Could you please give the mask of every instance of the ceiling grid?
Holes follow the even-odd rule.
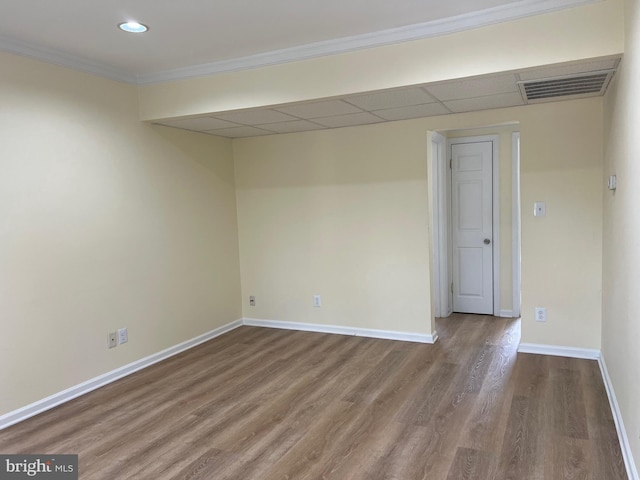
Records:
[[[186,119],[175,119],[157,122],[162,125],[196,131],[231,138],[236,138],[337,128],[440,115],[518,106],[540,102],[534,99],[530,101],[522,93],[521,85],[524,80],[545,79],[547,75],[562,74],[561,78],[582,78],[592,71],[607,71],[610,79],[621,57],[609,57],[603,59],[574,62],[553,66],[448,81],[352,95],[329,99],[214,114]],[[577,91],[579,97],[604,95],[604,87],[590,92]],[[556,101],[572,98],[570,91],[567,95],[549,97],[543,101]]]

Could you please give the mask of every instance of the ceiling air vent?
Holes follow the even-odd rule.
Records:
[[[519,81],[518,84],[524,99],[529,103],[533,103],[546,102],[556,100],[564,100],[570,98],[580,98],[598,96],[603,95],[615,71],[614,69],[597,71],[563,76],[539,79],[523,81]]]

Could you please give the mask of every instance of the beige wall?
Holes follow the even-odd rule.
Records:
[[[622,21],[622,0],[606,0],[583,6],[451,34],[291,63],[140,87],[140,111],[142,120],[153,120],[309,100],[512,70],[603,56],[620,54],[623,48]]]
[[[326,324],[431,334],[426,161],[426,132],[413,128],[408,131],[402,122],[384,125],[234,140],[240,240],[244,316],[253,318]],[[322,294],[323,307],[312,307],[313,294]],[[248,295],[256,295],[257,307],[247,307]]]
[[[230,140],[142,124],[138,119],[136,88],[4,53],[0,55],[0,254],[0,316],[3,340],[0,350],[0,415],[240,318],[239,268],[232,149]],[[128,326],[130,343],[107,350],[107,332]]]
[[[594,98],[589,103],[576,101],[573,112],[558,108],[547,121],[538,121],[532,126],[536,135],[528,135],[523,126],[521,140],[522,242],[522,284],[523,342],[558,345],[595,349],[600,347],[602,268],[602,136],[602,98]],[[548,323],[538,323],[531,321],[535,306],[547,307]],[[546,217],[533,217],[533,203],[537,201],[545,201],[547,208]],[[554,110],[554,104],[549,104],[550,109]]]
[[[0,126],[2,130],[0,192],[1,317],[8,341],[0,348],[1,414],[239,318],[240,316],[422,333],[432,333],[429,260],[427,131],[469,130],[518,122],[522,140],[522,208],[523,342],[591,348],[600,348],[602,267],[602,102],[600,98],[428,118],[350,128],[246,139],[228,140],[147,125],[137,121],[136,88],[3,53],[0,64]],[[106,332],[128,326],[130,343],[107,351]],[[548,217],[535,219],[530,211],[535,200],[547,201]],[[549,319],[545,325],[533,322],[533,307],[547,306]],[[323,295],[323,307],[315,310],[311,305],[312,294]],[[247,307],[248,294],[257,296],[258,307]],[[240,305],[240,274],[242,278],[242,313]]]
[[[603,185],[609,175],[617,175],[618,189],[614,192],[606,191],[604,197],[603,315],[602,328],[602,350],[616,394],[636,464],[640,464],[640,384],[640,350],[637,343],[640,338],[640,296],[639,292],[640,278],[640,135],[640,95],[638,91],[638,80],[640,76],[640,7],[637,0],[628,0],[626,4],[625,27],[625,54],[621,68],[605,98],[605,163]]]
[[[600,345],[602,177],[602,98],[582,100],[429,118],[334,130],[234,140],[243,294],[243,315],[252,318],[319,323],[429,333],[431,315],[427,224],[428,213],[427,136],[429,130],[457,130],[519,122],[521,134],[522,212],[523,342],[598,349]],[[548,216],[534,219],[532,213],[535,200],[547,201]],[[542,325],[533,321],[534,306],[547,307],[549,320]],[[311,305],[311,295],[323,294],[323,307],[315,310]],[[256,294],[258,306],[247,306],[247,296]]]

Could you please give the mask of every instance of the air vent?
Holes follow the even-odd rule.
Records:
[[[519,87],[524,98],[527,103],[536,103],[557,100],[564,100],[570,98],[582,98],[603,95],[615,71],[614,69],[583,73],[557,77],[523,81],[518,82]]]

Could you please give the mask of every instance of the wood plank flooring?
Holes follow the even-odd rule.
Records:
[[[155,479],[268,480],[284,479],[441,480],[555,480],[566,479],[618,480],[627,478],[605,390],[596,361],[515,353],[519,339],[519,321],[488,316],[458,315],[438,321],[439,342],[433,345],[243,326],[207,343],[0,432],[0,453],[79,453],[81,480]]]

